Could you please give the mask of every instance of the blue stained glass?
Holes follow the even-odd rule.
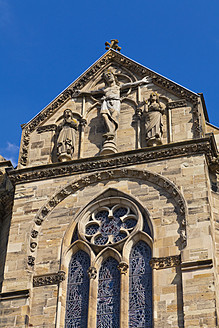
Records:
[[[135,226],[137,222],[136,219],[131,218],[127,218],[124,222],[122,226],[126,229],[130,229],[135,227],[133,226]]]
[[[127,213],[127,209],[122,207],[118,208],[120,209],[115,210],[113,214],[114,216],[114,217],[118,218],[122,217]]]
[[[86,234],[90,235],[94,235],[98,230],[99,229],[99,225],[95,224],[90,224],[90,225],[86,227]]]
[[[114,258],[110,257],[105,261],[104,261],[100,269],[99,276],[98,288],[97,311],[97,328],[112,328],[119,327],[120,299],[120,275],[119,271],[117,267],[118,263]]]
[[[129,328],[152,328],[152,271],[149,262],[151,258],[151,250],[149,246],[145,243],[143,241],[139,241],[132,249],[130,255],[130,259],[129,288]]]
[[[94,241],[94,244],[99,245],[103,245],[107,243],[108,239],[109,238],[101,235],[100,235],[96,237]]]
[[[90,265],[90,260],[88,254],[81,250],[72,256],[69,264],[68,285],[67,289],[66,308],[65,324],[65,328],[74,328],[87,327],[88,304],[89,290],[89,278],[87,272]]]
[[[108,218],[108,211],[101,211],[99,212],[95,215],[95,218],[98,220],[100,220],[102,221]]]
[[[125,232],[121,232],[116,236],[115,236],[113,240],[115,243],[125,238],[127,235]]]

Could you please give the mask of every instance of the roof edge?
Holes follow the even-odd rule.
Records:
[[[115,52],[120,55],[133,62],[134,63],[143,67],[152,73],[153,73],[159,76],[160,77],[165,79],[173,83],[189,92],[190,92],[195,95],[198,96],[199,94],[187,88],[172,80],[171,79],[164,76],[151,69],[130,58],[125,55],[120,53],[119,51],[119,53],[113,49],[110,49],[114,52]]]
[[[206,105],[203,93],[198,93],[199,97],[200,96],[203,108],[204,115],[207,122],[209,123],[209,118]]]

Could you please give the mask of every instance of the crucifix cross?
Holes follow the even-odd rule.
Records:
[[[121,48],[121,47],[118,46],[118,42],[120,42],[116,39],[112,39],[110,43],[109,42],[105,42],[105,47],[106,45],[105,49],[107,50],[111,49],[110,48],[120,52]]]

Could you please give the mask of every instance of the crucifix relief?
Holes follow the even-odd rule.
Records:
[[[108,154],[117,152],[116,141],[116,132],[119,126],[119,116],[120,112],[121,98],[120,93],[122,89],[130,88],[136,86],[150,83],[150,79],[146,77],[141,80],[135,82],[127,83],[120,84],[116,76],[111,69],[105,71],[102,75],[105,84],[104,88],[98,90],[94,90],[87,92],[79,92],[78,96],[83,95],[89,95],[93,96],[98,95],[102,95],[101,102],[101,108],[100,113],[104,122],[105,128],[105,132],[103,135],[104,140],[103,145],[101,150],[101,154]]]

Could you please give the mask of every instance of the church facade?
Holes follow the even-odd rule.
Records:
[[[203,95],[195,93],[171,81],[121,54],[112,43],[108,51],[46,107],[29,122],[23,126],[18,166],[15,170],[9,161],[0,158],[1,226],[0,253],[0,327],[71,328],[187,327],[218,327],[219,293],[218,285],[219,249],[219,198],[217,176],[219,169],[218,151],[219,129],[209,123]]]

